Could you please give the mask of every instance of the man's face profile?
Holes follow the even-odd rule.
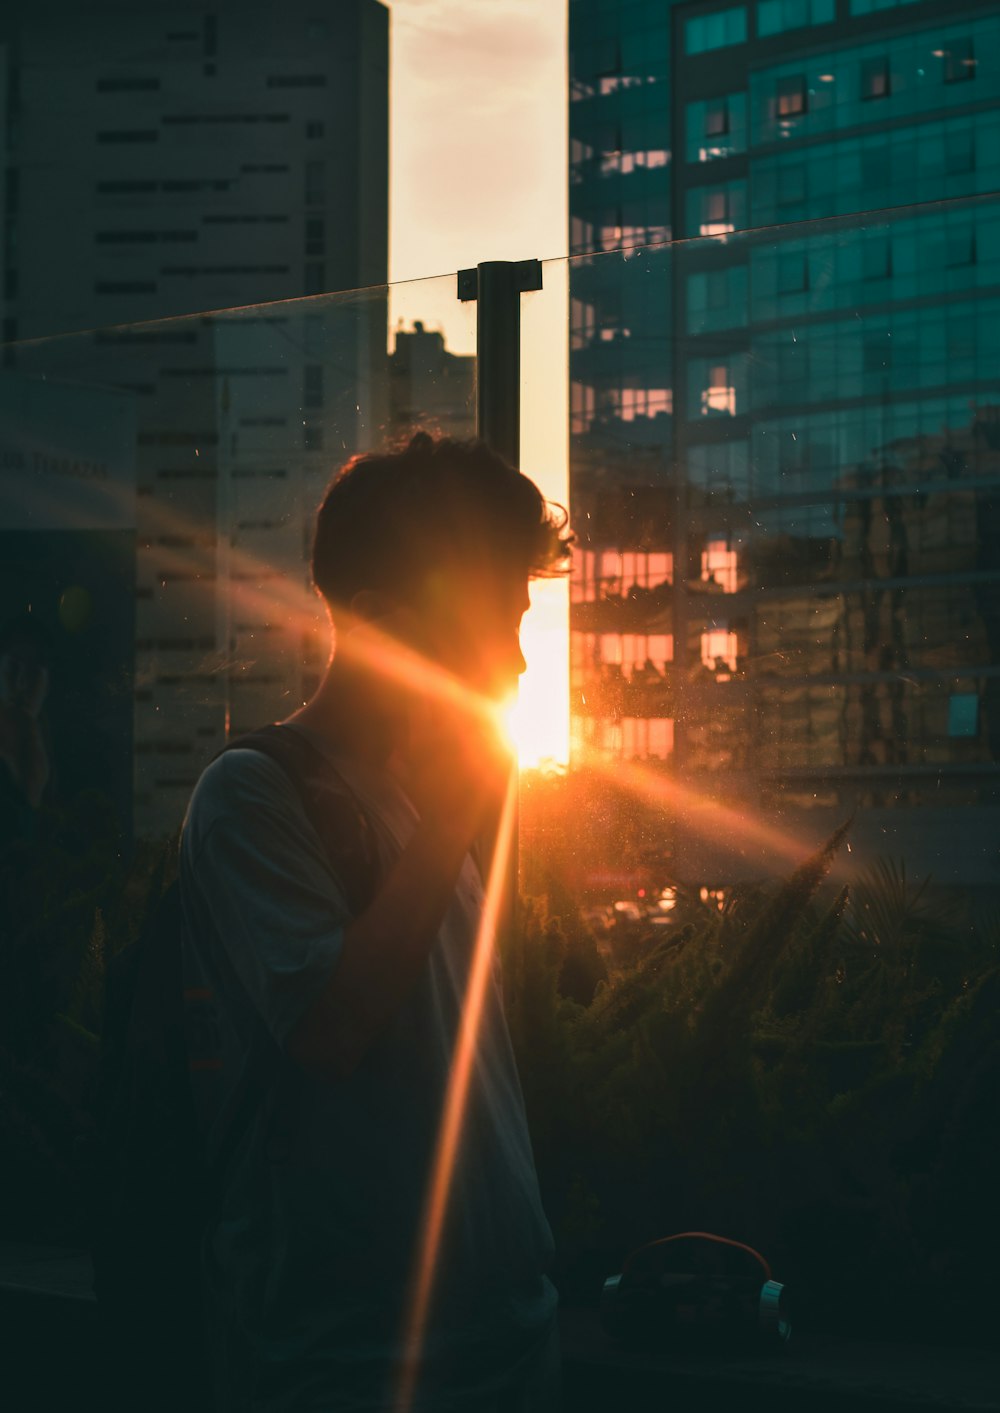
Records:
[[[448,575],[433,575],[425,593],[428,655],[471,688],[492,700],[503,701],[514,689],[526,666],[520,647],[520,628],[523,615],[529,606],[528,573],[518,570],[465,566]]]

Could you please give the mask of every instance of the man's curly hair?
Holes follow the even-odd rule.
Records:
[[[404,603],[414,602],[442,570],[473,575],[491,570],[541,577],[565,573],[571,539],[564,508],[546,501],[534,483],[478,440],[441,439],[420,431],[398,449],[355,456],[342,467],[331,482],[318,511],[312,554],[312,580],[333,613],[363,591],[383,592]]]

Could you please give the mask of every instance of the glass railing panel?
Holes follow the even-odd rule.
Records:
[[[1000,801],[1000,628],[1000,540],[994,523],[1000,484],[1000,199],[981,197],[573,258],[570,262],[570,503],[578,543],[570,589],[572,761],[582,774],[641,765],[647,803],[660,791],[663,814],[634,858],[579,869],[609,905],[608,889],[678,883],[713,887],[777,874],[795,853],[857,809],[856,837],[874,849],[878,842],[946,882],[994,882],[982,831],[997,814],[960,813],[950,829],[947,811],[967,804],[990,810]],[[767,828],[745,830],[747,811],[767,821]]]
[[[176,830],[201,767],[233,736],[298,708],[318,684],[329,650],[329,627],[308,579],[313,514],[334,471],[351,456],[401,438],[418,425],[462,436],[474,431],[475,306],[459,304],[455,276],[418,282],[393,294],[401,313],[389,329],[390,291],[379,288],[6,345],[0,374],[2,531],[0,541],[5,711],[16,740],[3,774],[3,846],[33,838],[58,816],[97,819],[127,842],[164,837]]]
[[[977,1232],[989,1223],[993,1190],[974,1176],[996,1164],[989,1095],[994,1092],[1000,752],[1000,197],[996,194],[576,257],[569,261],[569,502],[576,542],[569,584],[570,763],[560,772],[525,771],[521,799],[521,872],[526,911],[519,1052],[566,1298],[595,1299],[601,1279],[649,1239],[687,1230],[713,1231],[760,1246],[778,1277],[810,1292],[812,1329],[903,1339],[985,1344],[993,1335],[979,1312],[988,1299]],[[942,1270],[965,1295],[942,1317],[936,1297]],[[870,1292],[858,1293],[857,1239],[872,1252]]]
[[[332,474],[351,456],[405,438],[417,426],[461,436],[474,431],[475,306],[458,303],[455,275],[391,290],[380,288],[11,344],[0,349],[0,945],[9,981],[0,1012],[5,1077],[0,1092],[11,1232],[17,1239],[82,1245],[93,1227],[93,1096],[108,964],[135,937],[177,864],[176,836],[193,786],[205,764],[235,735],[289,714],[312,694],[328,660],[331,636],[325,614],[308,581],[314,514]]]

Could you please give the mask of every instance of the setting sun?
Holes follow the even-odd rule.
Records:
[[[532,605],[523,621],[521,643],[527,666],[517,698],[502,712],[506,730],[516,752],[521,770],[548,764],[564,765],[568,762],[570,733],[568,687],[567,585],[563,581],[539,580],[530,585]]]

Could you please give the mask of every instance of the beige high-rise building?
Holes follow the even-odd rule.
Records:
[[[199,768],[231,732],[271,719],[302,699],[322,665],[318,617],[307,588],[308,533],[313,511],[334,465],[381,436],[387,419],[386,332],[388,121],[388,10],[376,0],[290,0],[279,8],[256,0],[212,0],[208,3],[114,0],[13,0],[0,20],[0,139],[5,139],[7,175],[1,196],[4,362],[23,376],[125,390],[134,402],[136,515],[135,631],[134,742],[134,828],[142,836],[174,829]]]

